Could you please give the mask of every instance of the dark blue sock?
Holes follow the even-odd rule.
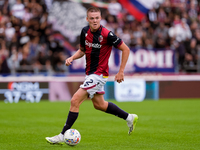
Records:
[[[78,112],[73,112],[69,111],[68,117],[66,123],[63,128],[62,132],[60,133],[64,134],[66,130],[70,129],[78,117],[79,112],[78,114]]]
[[[125,121],[128,116],[128,113],[121,109],[115,104],[110,102],[108,102],[108,107],[106,111],[106,113],[109,113],[124,119]]]

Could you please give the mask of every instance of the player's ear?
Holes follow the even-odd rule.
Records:
[[[88,22],[88,17],[86,17],[86,21]]]

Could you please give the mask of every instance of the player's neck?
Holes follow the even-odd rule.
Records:
[[[99,29],[101,25],[96,29],[94,29],[90,27],[91,32],[97,32]]]

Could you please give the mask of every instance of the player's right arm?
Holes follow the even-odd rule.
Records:
[[[65,65],[67,66],[71,65],[72,61],[76,59],[78,59],[84,56],[85,54],[85,37],[87,33],[88,28],[89,30],[89,25],[88,27],[84,27],[81,32],[80,39],[80,47],[75,54],[67,59],[66,60]]]
[[[81,50],[81,48],[77,50],[75,54],[70,57],[66,59],[65,64],[67,66],[71,65],[73,60],[78,59],[84,56],[85,54],[85,52]]]

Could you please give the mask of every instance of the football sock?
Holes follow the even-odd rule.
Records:
[[[128,115],[128,113],[121,109],[116,105],[114,103],[108,102],[108,107],[106,111],[106,113],[109,113],[124,119],[125,121],[127,119]]]
[[[78,117],[79,112],[78,114],[78,112],[73,112],[69,111],[68,117],[65,125],[64,126],[62,131],[61,134],[64,134],[66,130],[70,129]]]

